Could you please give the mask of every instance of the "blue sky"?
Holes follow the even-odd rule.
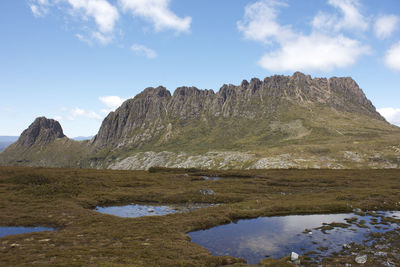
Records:
[[[0,4],[0,90],[2,97],[0,104],[0,135],[19,135],[38,115],[58,119],[69,137],[93,135],[97,132],[103,118],[126,98],[133,97],[147,87],[165,85],[172,93],[176,87],[184,85],[217,90],[225,83],[239,84],[243,79],[262,78],[276,74],[290,75],[298,70],[316,77],[349,76],[354,78],[372,102],[388,120],[400,126],[400,5],[398,0],[252,0],[65,0],[2,0]]]

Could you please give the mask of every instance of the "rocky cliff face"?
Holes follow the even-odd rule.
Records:
[[[224,84],[216,94],[213,90],[200,90],[194,87],[178,87],[172,95],[165,87],[147,88],[135,97],[124,102],[115,112],[111,112],[104,120],[98,133],[92,140],[79,142],[66,138],[59,123],[42,117],[37,119],[22,134],[18,141],[0,153],[0,165],[8,165],[132,169],[146,169],[153,166],[170,167],[226,169],[269,168],[400,168],[400,129],[387,123],[376,110],[352,78],[314,78],[297,72],[290,76],[275,75],[261,80],[254,78],[249,81],[244,80],[240,85]]]
[[[52,119],[48,119],[44,117],[39,117],[23,132],[16,143],[16,145],[20,147],[27,148],[31,147],[34,145],[38,145],[43,146],[53,141],[57,138],[61,138],[65,137],[61,126],[58,121]]]
[[[356,113],[380,120],[384,120],[356,83],[352,78],[312,78],[297,71],[293,76],[286,76],[278,75],[266,78],[262,81],[255,78],[249,82],[244,80],[239,87],[231,84],[223,85],[217,93],[211,90],[200,90],[194,87],[183,87],[177,88],[173,95],[163,87],[148,88],[134,98],[127,101],[114,112],[109,114],[103,122],[98,134],[93,140],[92,144],[96,147],[111,147],[116,148],[129,145],[140,146],[157,138],[160,134],[170,135],[173,127],[181,126],[191,120],[212,120],[228,118],[238,118],[251,119],[260,118],[271,119],[280,112],[282,107],[293,105],[297,105],[307,108],[311,108],[315,105],[324,105],[340,111]]]

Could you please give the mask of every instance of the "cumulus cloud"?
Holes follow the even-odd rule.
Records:
[[[86,32],[85,35],[79,33],[79,34],[74,35],[80,40],[90,44],[92,40],[97,41],[102,44],[107,44],[111,42],[113,38],[113,34],[116,23],[119,19],[119,14],[118,9],[106,0],[55,0],[51,1],[45,0],[30,0],[29,5],[34,16],[39,17],[47,15],[52,7],[56,6],[60,9],[75,17],[79,18],[84,22],[93,20],[96,26],[94,29],[90,29],[87,25],[81,28]]]
[[[393,70],[396,71],[400,72],[400,42],[399,42],[395,44],[386,52],[385,61],[386,65]]]
[[[144,55],[148,58],[152,59],[157,57],[157,53],[153,50],[143,45],[135,44],[134,43],[131,47],[131,51],[132,50],[138,55]]]
[[[332,14],[323,12],[319,12],[317,16],[313,18],[312,24],[314,28],[319,29],[325,29],[329,30],[340,31],[344,29],[349,30],[366,31],[369,26],[368,20],[360,13],[361,6],[358,0],[329,0],[328,3],[329,4],[337,9],[341,14]]]
[[[400,126],[400,108],[380,108],[382,109],[377,109],[377,110],[386,120],[392,124],[399,126]]]
[[[99,97],[99,99],[101,102],[109,108],[109,110],[103,109],[102,112],[105,113],[109,112],[110,110],[114,110],[120,106],[126,99],[122,98],[118,96],[103,96]]]
[[[376,21],[374,26],[374,30],[375,34],[378,38],[383,39],[390,37],[395,30],[400,20],[399,16],[393,15],[386,15],[379,17]]]
[[[100,115],[93,111],[87,111],[83,109],[77,107],[71,111],[72,118],[71,116],[70,119],[74,119],[76,117],[84,117],[92,119],[96,119],[100,120],[103,118]]]
[[[153,24],[155,30],[160,31],[168,29],[174,30],[178,32],[188,32],[190,29],[192,18],[190,17],[185,17],[183,18],[179,17],[169,9],[170,0],[119,0],[119,4],[124,12],[131,12],[131,15],[141,17]]]
[[[354,0],[329,0],[328,3],[336,8],[341,12],[342,16],[335,14],[318,13],[311,23],[312,28],[311,33],[307,35],[300,32],[294,32],[292,25],[282,25],[278,22],[279,8],[287,6],[286,2],[275,0],[258,0],[257,2],[247,5],[245,8],[244,18],[237,23],[238,30],[242,32],[245,38],[271,45],[278,45],[278,48],[265,54],[259,62],[260,66],[271,71],[294,71],[301,70],[305,71],[312,70],[330,71],[334,69],[348,66],[354,64],[359,57],[370,52],[369,47],[354,39],[344,36],[340,31],[344,29],[365,30],[368,28],[368,23],[358,10],[360,7],[358,1]]]
[[[90,17],[94,19],[98,27],[100,32],[105,33],[109,33],[113,31],[116,22],[119,18],[119,13],[116,7],[115,7],[105,0],[68,0],[68,2],[72,7],[75,14],[78,14],[84,18]]]
[[[275,0],[264,0],[256,2],[245,7],[245,12],[243,20],[239,21],[237,24],[239,31],[243,32],[245,38],[250,40],[261,41],[265,43],[271,43],[274,39],[278,38],[282,40],[288,39],[294,35],[294,34],[289,26],[281,26],[277,21],[277,19],[279,12],[278,8],[276,7],[287,6],[287,4],[281,1]]]
[[[269,70],[279,71],[314,70],[318,70],[329,71],[335,68],[345,67],[354,64],[358,57],[369,52],[369,47],[361,45],[358,41],[347,38],[341,35],[334,37],[316,34],[313,34],[309,36],[300,36],[293,41],[282,44],[281,48],[270,53],[265,54],[259,62],[262,67]]]

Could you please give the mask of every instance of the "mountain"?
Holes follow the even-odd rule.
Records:
[[[46,157],[35,143],[28,148],[38,153],[29,159],[29,165],[39,165],[43,160],[52,167],[53,161],[58,166],[62,165],[59,157],[67,156],[62,145],[56,145],[62,140],[70,146],[73,160],[72,166],[121,169],[146,169],[153,166],[175,167],[230,168],[283,168],[294,167],[335,168],[371,167],[398,168],[400,161],[400,129],[386,122],[351,77],[316,78],[297,72],[290,76],[277,75],[260,80],[255,78],[249,82],[245,80],[238,86],[230,84],[223,85],[217,93],[212,90],[200,90],[194,87],[178,87],[172,95],[165,87],[148,88],[133,98],[126,101],[114,112],[112,112],[104,119],[97,135],[89,141],[77,144],[63,136],[55,123],[49,124],[52,128],[51,135],[46,136],[47,143],[39,145],[43,151],[53,147],[54,151],[64,151],[60,156],[53,155],[52,159]],[[27,154],[23,151],[15,152],[21,145],[23,138],[0,155],[0,164],[18,164],[17,157]]]
[[[39,117],[23,132],[16,142],[7,147],[0,155],[0,164],[5,165],[43,166],[60,167],[79,167],[79,163],[83,157],[82,150],[85,150],[79,142],[71,140],[64,135],[61,125],[57,121],[43,117]]]
[[[17,141],[18,137],[19,136],[0,136],[0,152],[2,151],[8,146],[16,141]]]

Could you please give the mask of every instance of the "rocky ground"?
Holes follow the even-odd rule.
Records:
[[[124,159],[117,158],[114,162],[106,167],[110,169],[133,170],[147,170],[152,167],[185,168],[218,169],[224,170],[231,169],[276,169],[299,168],[320,168],[339,169],[359,167],[366,168],[400,168],[400,153],[396,161],[387,159],[378,153],[368,155],[352,151],[341,151],[341,155],[317,156],[318,155],[303,157],[300,155],[294,155],[290,153],[267,157],[261,157],[253,153],[231,152],[208,152],[202,155],[191,155],[187,153],[177,153],[165,151],[161,152],[154,152],[150,151],[137,153]]]

